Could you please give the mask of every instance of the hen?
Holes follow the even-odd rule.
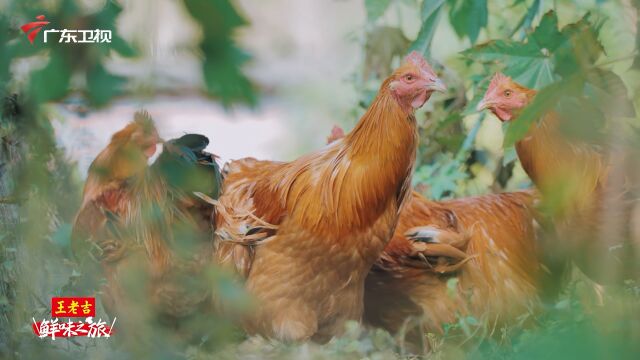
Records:
[[[550,111],[539,122],[532,124],[526,136],[516,143],[516,151],[524,169],[541,192],[544,200],[553,208],[557,224],[559,241],[555,250],[572,258],[584,273],[597,282],[609,283],[631,278],[637,279],[640,274],[640,260],[637,256],[640,239],[633,241],[630,226],[633,206],[639,201],[631,199],[633,181],[624,175],[624,165],[632,163],[620,151],[608,152],[577,139],[567,139],[560,130],[562,120],[556,112]],[[512,81],[509,77],[498,73],[494,77],[478,109],[490,109],[501,121],[517,121],[518,113],[535,98],[536,92]],[[611,175],[615,170],[619,173],[615,177]]]
[[[414,51],[404,62],[381,86],[377,96],[352,132],[343,139],[315,152],[288,163],[243,159],[229,163],[217,209],[216,225],[219,238],[216,255],[219,262],[232,268],[246,278],[246,288],[257,300],[257,310],[244,321],[247,332],[283,340],[306,340],[324,341],[343,331],[346,320],[360,320],[363,312],[363,294],[365,277],[391,237],[402,205],[410,194],[410,183],[417,143],[416,122],[413,112],[425,103],[434,91],[444,90],[444,86],[424,59]]]
[[[407,205],[402,211],[394,236],[367,277],[365,295],[365,321],[394,333],[402,329],[413,319],[427,332],[442,332],[444,324],[456,322],[458,317],[472,316],[493,328],[513,322],[522,315],[534,312],[540,304],[542,267],[537,252],[534,201],[536,196],[530,192],[519,192],[488,195],[436,202],[428,200],[416,192],[412,193]],[[457,277],[457,282],[447,284],[449,280]]]
[[[110,315],[118,318],[121,331],[136,333],[140,326],[152,326],[158,322],[179,328],[182,320],[195,313],[204,314],[210,306],[210,287],[204,271],[212,264],[213,232],[211,225],[212,206],[192,194],[196,191],[217,199],[221,180],[219,170],[212,155],[203,152],[209,140],[201,135],[190,134],[164,143],[162,153],[151,167],[146,164],[155,151],[157,143],[161,142],[151,118],[144,112],[138,112],[132,122],[113,136],[110,143],[96,158],[90,166],[84,190],[83,201],[74,224],[72,236],[72,248],[84,274],[90,275],[95,285],[102,276],[107,279],[100,289],[102,304]]]

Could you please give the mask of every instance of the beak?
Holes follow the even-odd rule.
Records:
[[[486,100],[487,99],[482,99],[478,104],[476,107],[476,111],[482,111],[490,107],[491,106],[491,102]]]
[[[446,85],[444,84],[440,78],[436,77],[433,81],[426,86],[428,90],[434,91],[445,92],[447,89]]]

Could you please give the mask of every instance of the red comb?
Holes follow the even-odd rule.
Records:
[[[508,81],[512,80],[507,76],[500,72],[497,72],[493,77],[488,87],[488,89],[494,88],[496,86],[500,83],[505,82],[503,81]]]
[[[345,135],[344,131],[340,126],[336,125],[335,124],[331,131],[331,133],[327,139],[328,144],[333,142],[344,137]]]
[[[411,62],[417,66],[418,66],[423,69],[430,72],[433,72],[433,70],[429,64],[423,56],[416,51],[412,51],[405,59],[405,62]]]

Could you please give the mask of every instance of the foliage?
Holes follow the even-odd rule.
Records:
[[[233,36],[237,28],[247,25],[245,19],[239,14],[230,1],[192,0],[184,0],[185,6],[189,12],[202,28],[203,37],[200,43],[200,49],[204,57],[203,64],[203,75],[209,94],[219,98],[226,107],[234,102],[241,101],[251,104],[255,104],[256,100],[251,84],[242,72],[240,66],[248,60],[249,56],[234,43]]]
[[[556,111],[563,120],[561,127],[565,134],[603,147],[639,143],[637,113],[637,73],[612,65],[633,60],[632,68],[638,69],[638,41],[631,54],[617,59],[608,57],[608,48],[614,40],[603,35],[612,22],[621,20],[608,18],[597,8],[586,5],[591,11],[567,9],[578,1],[558,1],[572,17],[559,17],[554,4],[537,0],[495,1],[497,9],[491,7],[494,2],[476,1],[425,1],[414,8],[421,26],[410,48],[430,56],[432,44],[442,32],[443,27],[450,26],[458,38],[481,44],[463,48],[455,58],[430,60],[438,66],[450,89],[443,99],[434,97],[434,104],[421,119],[421,143],[414,183],[425,195],[435,199],[473,194],[479,186],[479,194],[528,185],[516,178],[513,164],[516,160],[513,144],[524,136],[531,125],[549,111]],[[508,328],[488,329],[482,320],[464,316],[448,326],[444,336],[429,334],[433,358],[600,358],[605,357],[632,358],[638,354],[638,330],[632,330],[637,319],[634,314],[640,303],[635,282],[629,281],[627,290],[613,289],[601,300],[589,281],[580,275],[574,275],[564,293],[535,318],[523,318],[522,323]],[[487,88],[490,79],[499,70],[523,85],[539,91],[534,101],[519,114],[518,121],[503,125],[504,138],[502,158],[497,159],[476,143],[483,122],[476,117],[475,108]],[[449,16],[448,24],[440,21],[445,11]],[[640,2],[634,0],[631,5],[640,10]],[[383,26],[393,26],[393,21],[385,21]]]
[[[604,52],[604,48],[598,40],[598,36],[602,23],[591,21],[589,13],[576,23],[570,24],[559,30],[557,15],[553,12],[549,12],[544,15],[539,24],[527,37],[524,41],[496,40],[472,48],[462,53],[469,59],[487,64],[496,65],[507,75],[527,87],[540,90],[533,102],[519,117],[517,121],[509,125],[505,138],[505,146],[511,146],[526,134],[531,124],[551,109],[555,109],[567,119],[584,119],[593,125],[604,124],[604,115],[633,117],[635,114],[625,87],[618,75],[608,70],[599,68],[596,62]],[[601,125],[593,127],[598,130]]]
[[[105,106],[117,97],[128,93],[128,77],[112,72],[107,63],[116,54],[122,57],[135,57],[139,52],[118,34],[115,23],[123,10],[117,1],[106,1],[98,11],[89,12],[76,0],[53,1],[13,1],[3,5],[3,14],[11,14],[12,20],[0,15],[0,97],[3,107],[0,125],[0,318],[0,358],[35,357],[62,358],[79,356],[88,348],[75,341],[66,344],[66,350],[33,337],[29,326],[32,317],[49,317],[49,298],[54,294],[83,293],[89,288],[86,274],[79,272],[70,251],[69,242],[71,223],[79,205],[81,186],[74,165],[67,160],[63,151],[56,145],[51,121],[51,102],[63,100],[73,93],[79,93],[91,107]],[[227,105],[237,102],[255,103],[252,86],[241,70],[241,65],[248,57],[236,44],[233,30],[246,23],[229,1],[184,1],[196,21],[203,26],[202,52],[203,58],[203,78],[209,92]],[[31,45],[18,26],[34,19],[38,15],[45,15],[56,29],[99,29],[112,31],[112,42],[77,46],[61,44],[55,41],[42,42],[42,35]],[[213,271],[210,282],[220,288],[215,290],[238,305],[247,303],[226,276]],[[215,326],[207,326],[213,333],[218,332],[219,345],[230,339],[229,322],[218,318]],[[13,65],[24,60],[43,65],[30,67],[25,79],[14,77]],[[165,355],[174,350],[167,342],[156,348]],[[115,349],[99,349],[111,354]],[[194,329],[204,324],[194,322]]]

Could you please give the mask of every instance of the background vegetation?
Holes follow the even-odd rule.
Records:
[[[450,89],[446,96],[434,97],[426,111],[418,113],[422,140],[414,184],[429,197],[437,199],[527,187],[531,185],[517,163],[512,145],[541,113],[553,107],[577,122],[567,126],[567,134],[605,146],[617,142],[639,145],[640,125],[636,112],[640,87],[640,37],[637,31],[640,2],[633,0],[595,1],[579,0],[349,0],[361,2],[367,19],[352,43],[362,48],[361,62],[347,81],[360,96],[348,114],[342,114],[346,128],[355,123],[374,95],[381,80],[408,50],[415,49],[430,57]],[[0,357],[62,357],[127,355],[126,351],[103,341],[43,341],[31,335],[30,318],[48,317],[50,297],[81,287],[82,277],[69,253],[70,224],[79,202],[82,177],[56,142],[51,120],[56,104],[76,102],[90,110],[109,106],[115,98],[154,96],[153,84],[140,86],[124,75],[113,72],[107,64],[113,58],[135,58],[143,53],[145,44],[125,41],[118,33],[117,22],[122,9],[117,1],[104,1],[93,8],[78,0],[32,1],[0,1],[0,91],[4,100],[0,129]],[[640,285],[629,281],[625,287],[609,289],[601,302],[586,279],[575,273],[564,294],[537,319],[522,319],[522,325],[501,329],[500,336],[486,337],[474,318],[463,318],[448,327],[452,334],[465,333],[466,340],[430,335],[435,358],[636,358],[640,353]],[[202,93],[227,107],[259,106],[266,91],[247,76],[243,66],[251,57],[238,39],[239,30],[251,26],[236,4],[227,0],[177,0],[200,31],[191,50],[197,54]],[[227,345],[204,337],[201,342],[182,349],[156,348],[155,356],[278,358],[318,357],[383,358],[407,356],[388,334],[351,325],[345,336],[325,346],[280,344],[254,338],[240,344],[230,337]],[[493,73],[500,70],[527,86],[540,90],[540,94],[515,125],[504,127],[504,141],[497,120],[474,110]],[[114,30],[113,43],[93,46],[73,46],[55,43],[30,45],[18,27],[42,14],[56,21],[56,28],[99,28]],[[238,290],[220,278],[221,289],[236,295]],[[290,21],[285,8],[277,21]]]

